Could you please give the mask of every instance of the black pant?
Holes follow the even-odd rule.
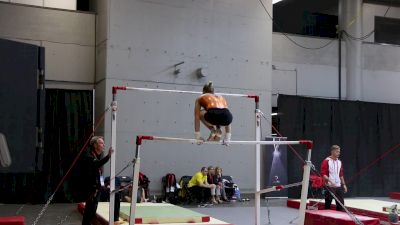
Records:
[[[115,195],[114,213],[114,222],[117,221],[119,221],[120,204],[120,200],[121,196],[119,192],[116,192]]]
[[[97,194],[94,196],[90,196],[87,200],[85,206],[84,212],[83,214],[82,225],[91,225],[91,221],[95,218],[97,209],[98,203],[100,197],[100,193],[98,191]]]
[[[342,187],[329,187],[329,190],[333,192],[333,193],[342,204],[344,205],[344,201],[343,194],[344,196],[344,191]],[[331,208],[331,204],[333,197],[328,190],[325,190],[325,209],[329,209]],[[339,211],[343,211],[343,207],[339,204],[337,200],[335,198],[336,206],[336,210]]]
[[[233,119],[233,117],[229,110],[226,108],[224,109],[212,108],[208,110],[207,111],[204,116],[205,120],[209,123],[213,125],[226,126],[230,125]]]
[[[189,190],[190,194],[194,196],[199,203],[203,202],[207,202],[211,196],[211,193],[209,188],[202,187],[198,186],[192,186],[194,187],[190,187]]]

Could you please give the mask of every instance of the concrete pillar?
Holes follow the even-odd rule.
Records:
[[[362,41],[353,38],[349,38],[346,34],[341,35],[345,41],[346,45],[346,95],[348,100],[362,100],[362,92],[361,88],[362,82]],[[362,36],[362,0],[339,0],[339,25],[340,29],[353,37],[357,37],[358,38]]]

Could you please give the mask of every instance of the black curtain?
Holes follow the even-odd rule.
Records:
[[[314,149],[312,153],[312,161],[319,171],[320,163],[330,154],[329,149],[331,145],[336,144],[341,146],[341,157],[344,167],[345,178],[348,184],[349,192],[346,196],[383,196],[387,197],[389,192],[400,190],[400,176],[398,172],[400,168],[399,158],[400,154],[400,105],[354,101],[345,101],[311,98],[295,96],[280,95],[278,99],[279,123],[279,128],[282,134],[290,140],[309,139],[314,141]],[[302,180],[302,163],[294,153],[288,150],[288,182],[293,183]],[[395,149],[391,153],[364,172],[360,171],[390,149]],[[300,187],[289,189],[289,197],[297,199],[300,195]],[[305,159],[306,157],[304,146],[293,146]]]
[[[47,178],[46,199],[52,194],[82,147],[92,132],[93,120],[93,92],[84,90],[72,90],[46,89],[46,110],[45,143],[43,165],[43,172]],[[72,170],[66,181],[57,193],[54,202],[68,202],[73,201],[74,191],[76,191],[78,182],[76,182],[77,174],[75,174],[76,170]]]
[[[40,173],[6,173],[0,175],[0,202],[10,204],[33,203],[40,203],[44,201],[43,190],[43,185],[39,182],[44,180]]]

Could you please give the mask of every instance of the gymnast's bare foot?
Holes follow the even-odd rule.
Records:
[[[216,131],[216,133],[213,141],[220,141],[221,140],[222,132],[220,128],[217,128]]]
[[[208,141],[214,141],[216,134],[216,130],[214,127],[213,130],[212,128],[209,136],[207,140]]]

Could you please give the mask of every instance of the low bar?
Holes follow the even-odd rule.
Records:
[[[185,142],[195,144],[212,144],[221,145],[225,143],[222,141],[201,141],[194,139],[179,138],[173,137],[150,136],[137,136],[137,140],[136,143],[140,145],[141,144],[143,140],[165,141],[180,142]],[[286,145],[293,144],[303,144],[310,145],[308,144],[313,142],[311,141],[305,140],[303,140],[299,141],[231,141],[227,142],[227,144],[232,145],[253,145],[258,144],[263,145],[284,144],[288,144]]]
[[[267,188],[259,191],[258,193],[261,194],[275,191],[279,191],[283,189],[290,188],[290,187],[301,186],[302,184],[302,182],[298,182],[296,183],[284,185],[278,185]]]

